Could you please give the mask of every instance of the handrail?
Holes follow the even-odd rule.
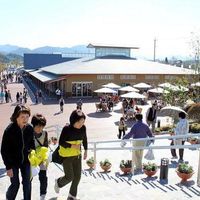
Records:
[[[140,146],[134,147],[133,144],[134,141],[147,141],[152,140],[171,139],[169,140],[178,139],[185,139],[195,137],[199,137],[200,139],[200,133],[190,134],[192,133],[185,135],[165,136],[158,136],[151,138],[141,138],[135,139],[117,140],[97,141],[98,142],[92,141],[94,142],[88,142],[88,150],[92,150],[94,154],[94,161],[96,165],[97,155],[97,151],[106,150],[127,150],[132,151],[132,172],[134,171],[133,164],[133,150],[148,149],[180,149],[193,148],[198,149],[199,153],[198,171],[197,178],[197,183],[199,187],[200,185],[200,144],[184,145],[163,145],[159,146],[154,145],[146,146]],[[128,147],[123,147],[119,146],[113,147],[107,146],[109,147],[98,147],[98,145],[103,144],[117,143],[121,143],[123,141],[124,141],[133,145],[130,146]],[[46,130],[50,128],[54,128],[58,138],[59,135],[62,129],[61,126],[57,125],[53,125],[51,126],[45,127]]]

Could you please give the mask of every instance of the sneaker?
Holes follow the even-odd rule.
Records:
[[[58,179],[55,179],[55,182],[54,189],[56,193],[59,193],[60,187],[59,189],[58,182],[57,183]]]
[[[80,200],[80,198],[74,196],[70,194],[69,193],[67,200]]]
[[[46,195],[45,194],[40,196],[40,200],[45,200]]]
[[[176,156],[174,156],[170,159],[178,159],[178,157]]]
[[[183,163],[185,161],[183,159],[179,159],[178,161],[179,163]]]

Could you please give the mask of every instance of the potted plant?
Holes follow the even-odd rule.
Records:
[[[126,174],[131,172],[132,168],[132,160],[121,160],[120,164],[120,168],[123,173]]]
[[[149,163],[144,163],[143,166],[143,170],[145,174],[149,177],[150,177],[156,174],[158,167],[155,163],[147,162]]]
[[[95,165],[95,162],[93,157],[92,157],[87,160],[86,161],[86,162],[90,169],[94,169]]]
[[[189,143],[192,144],[197,144],[198,142],[198,138],[194,137],[193,137],[189,139]]]
[[[187,181],[187,179],[191,178],[194,173],[193,169],[192,165],[191,167],[188,163],[182,162],[184,163],[180,163],[177,168],[176,171],[177,175],[182,179],[182,183],[183,182]]]
[[[106,160],[100,161],[100,164],[101,168],[105,171],[103,172],[108,172],[112,165],[110,161],[108,159],[104,159]]]

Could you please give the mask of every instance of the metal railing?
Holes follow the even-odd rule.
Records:
[[[125,151],[123,150],[128,150],[132,152],[132,173],[134,172],[134,168],[133,151],[135,150],[154,149],[189,149],[194,148],[198,150],[199,152],[198,172],[197,175],[197,183],[199,187],[200,185],[200,144],[184,145],[164,145],[160,146],[156,145],[144,146],[138,146],[136,147],[132,144],[134,144],[134,141],[146,141],[144,142],[151,140],[161,140],[166,139],[170,140],[177,139],[184,139],[186,140],[193,137],[197,137],[200,138],[200,133],[194,134],[181,135],[173,136],[157,136],[153,138],[146,138],[134,139],[122,140],[124,141],[131,144],[129,147],[121,147],[120,144],[123,141],[121,140],[114,140],[102,141],[92,142],[88,142],[88,150],[90,150],[93,152],[94,156],[93,155],[95,164],[96,167],[97,155],[97,151],[107,150],[106,151],[112,150],[116,151],[118,150]],[[49,133],[49,131],[54,131],[56,134],[58,139],[61,132],[61,127],[58,125],[54,125],[52,126],[46,127],[46,129]],[[120,145],[119,146],[113,147],[108,144],[115,143]],[[101,144],[107,144],[109,145],[105,147],[99,147],[97,146]]]

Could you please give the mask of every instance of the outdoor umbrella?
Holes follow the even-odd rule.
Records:
[[[104,87],[114,89],[118,89],[122,87],[114,83],[109,83],[105,85],[101,85]]]
[[[195,87],[193,86],[200,87],[200,82],[197,82],[190,85],[192,86]]]
[[[134,92],[139,92],[139,90],[130,86],[126,86],[119,89],[121,91]]]
[[[118,92],[114,90],[109,88],[103,88],[96,90],[93,92],[98,93],[116,93]]]
[[[126,98],[130,98],[139,99],[143,99],[147,97],[145,96],[135,92],[131,92],[121,95],[121,97]]]
[[[173,86],[173,85],[167,82],[165,83],[160,84],[157,86],[164,88],[169,88]]]
[[[143,89],[147,88],[151,88],[152,86],[148,84],[144,83],[139,83],[134,85],[133,86],[133,87]]]
[[[146,92],[150,93],[148,92],[160,94],[166,93],[170,93],[168,91],[163,89],[164,88],[161,88],[157,87],[159,88],[150,89]]]
[[[173,106],[165,106],[167,107],[163,107],[160,111],[160,114],[163,116],[169,116],[174,118],[178,118],[178,114],[181,112],[184,112],[187,116],[187,114],[184,110],[179,107]]]

